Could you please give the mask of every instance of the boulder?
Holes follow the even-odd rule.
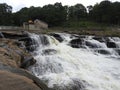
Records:
[[[93,48],[98,48],[98,45],[89,41],[87,41],[85,42],[88,47]]]
[[[1,59],[0,57],[0,63],[1,63],[12,66],[13,67],[19,67],[20,65],[21,60],[21,56],[17,55],[15,52],[11,52],[5,49],[6,48],[1,48],[0,46],[0,55]]]
[[[92,38],[100,42],[105,42],[105,39],[104,38],[99,36],[96,36]]]
[[[48,36],[43,35],[39,35],[39,38],[42,45],[49,45],[49,41],[47,37]]]
[[[24,34],[22,34],[10,33],[2,32],[2,36],[3,34],[4,38],[15,39],[19,39],[24,37],[28,37]]]
[[[98,53],[106,55],[112,54],[107,50],[101,49],[97,51],[99,52]]]
[[[120,54],[120,49],[116,49],[118,50],[114,50],[118,53],[119,56]]]
[[[36,62],[36,60],[31,56],[24,56],[23,60],[20,67],[23,68],[28,68],[30,66],[35,64]]]
[[[23,41],[26,47],[26,48],[29,52],[33,52],[38,46],[39,48],[39,43],[40,41],[41,45],[49,45],[49,42],[46,36],[44,35],[40,35],[39,38],[39,42],[38,42],[35,40],[33,39],[35,38],[27,37],[19,39],[19,41]]]
[[[40,88],[42,88],[39,90],[53,90],[49,88],[41,81],[41,80],[30,73],[26,70],[18,68],[13,67],[6,65],[0,63],[0,70],[5,71],[11,72],[11,73],[22,76],[26,77],[34,82],[34,84],[35,84]],[[4,87],[6,85],[5,83]],[[4,89],[7,90],[9,89]],[[1,76],[0,78],[1,80]],[[21,88],[20,90],[22,90]],[[1,90],[1,89],[0,88],[0,90]],[[14,90],[14,89],[13,88],[13,90]],[[27,90],[27,89],[26,88],[26,90]],[[31,89],[30,88],[30,90],[31,90]],[[33,90],[33,89],[32,88],[32,90]]]
[[[76,48],[80,48],[82,45],[82,41],[83,43],[82,39],[74,39],[70,41],[70,43],[71,47]]]
[[[1,42],[0,43],[4,45],[5,46],[0,47],[0,54],[1,58],[0,59],[0,63],[1,63],[12,66],[13,67],[20,67],[25,68],[29,67],[29,66],[34,64],[36,62],[33,58],[25,49],[26,48],[23,48],[17,44],[21,43],[20,42],[15,40],[5,39],[0,39]]]
[[[19,41],[23,41],[27,50],[30,52],[33,52],[36,48],[38,46],[36,42],[35,44],[32,39],[33,38],[27,37],[19,39]]]
[[[60,42],[64,41],[63,40],[63,39],[59,34],[54,33],[50,34],[50,35],[54,37]]]
[[[4,71],[0,70],[0,90],[41,90],[40,87],[37,86],[34,82],[34,81],[24,76],[19,75],[6,71]]]
[[[84,85],[89,85],[86,81],[72,78],[72,82],[74,83],[62,86],[59,86],[55,84],[54,85],[54,89],[57,90],[86,90],[86,86]]]
[[[115,42],[108,41],[110,42],[106,42],[108,48],[116,48],[116,46]]]
[[[46,49],[42,51],[43,53],[43,55],[52,55],[57,53],[57,51],[53,49]]]
[[[23,41],[17,41],[16,39],[14,40],[12,39],[0,38],[0,84],[1,82],[0,86],[0,90],[52,90],[46,86],[47,85],[43,83],[40,79],[36,77],[26,70],[24,69],[27,68],[31,65],[32,65],[37,61],[35,60],[34,60],[32,56],[28,53],[28,51],[23,48],[21,42]]]

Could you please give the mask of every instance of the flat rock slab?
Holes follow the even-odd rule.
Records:
[[[38,86],[34,84],[34,82],[30,79],[24,76],[22,76],[6,71],[4,71],[0,70],[0,90],[41,90]]]

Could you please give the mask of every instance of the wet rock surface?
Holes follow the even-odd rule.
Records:
[[[92,38],[100,42],[105,42],[105,39],[103,37],[97,36]]]
[[[74,39],[70,41],[70,45],[74,48],[80,48],[82,45],[82,39]]]
[[[100,49],[99,51],[98,49],[98,53],[106,55],[110,55],[111,53],[108,51],[104,49]]]
[[[107,47],[112,48],[116,48],[116,44],[113,42],[109,42],[111,41],[107,42]]]
[[[120,54],[120,48],[119,50],[120,46],[119,47],[120,43],[120,38],[118,37],[114,37],[100,36],[95,36],[81,35],[71,35],[71,37],[70,35],[71,39],[68,44],[70,46],[73,48],[77,48],[88,49],[95,52],[96,54],[96,52],[103,55],[107,55],[111,56],[113,55],[117,56],[115,55],[119,56]]]
[[[26,70],[29,67],[35,67],[34,71],[30,71],[33,72],[36,76],[40,77],[38,76],[44,75],[49,72],[58,74],[64,72],[64,67],[62,66],[66,66],[61,64],[62,63],[55,61],[58,60],[53,58],[51,59],[47,57],[57,54],[55,55],[59,54],[58,53],[56,49],[52,48],[53,49],[49,48],[43,47],[48,45],[51,38],[52,37],[50,37],[46,35],[36,35],[39,37],[28,37],[30,36],[26,33],[24,33],[25,37],[23,36],[24,37],[17,35],[8,35],[8,36],[3,33],[4,34],[0,34],[2,39],[0,39],[0,73],[1,83],[0,90],[18,90],[16,88],[23,87],[19,89],[26,90],[50,90],[44,83],[48,82],[48,80],[52,80],[48,77],[48,79],[45,79],[45,77],[42,78],[42,81],[36,77]],[[96,55],[104,54],[105,57],[105,55],[108,57],[112,55],[120,55],[120,49],[119,51],[117,47],[116,49],[116,44],[119,42],[114,42],[113,38],[106,37],[88,36],[84,36],[74,35],[68,36],[71,38],[64,38],[64,36],[57,34],[58,35],[54,36],[59,42],[60,43],[64,43],[74,48],[83,48],[79,50],[82,50],[87,49],[88,51],[93,53]],[[60,86],[55,83],[54,85],[53,83],[53,88],[56,90],[85,90],[86,86],[90,85],[86,82],[88,81],[83,81],[76,78],[72,78],[72,82],[70,82],[70,84],[65,85],[63,84]],[[39,60],[39,65],[28,52],[32,52],[35,50],[36,50],[35,54],[37,54],[37,49],[40,49],[41,51],[41,56],[45,56],[46,58],[45,57],[46,62],[42,62],[41,58],[37,60]],[[7,87],[4,86],[8,86],[8,88],[10,84],[12,88],[8,89]],[[62,60],[62,58],[58,57],[57,57],[59,61],[59,59]],[[1,82],[7,82],[6,84]],[[76,63],[75,67],[77,65]],[[5,76],[2,75],[4,74]],[[10,78],[12,79],[7,79]],[[17,81],[16,83],[14,82]],[[48,39],[49,37],[49,41]]]
[[[18,41],[14,40],[7,39],[3,38],[5,39],[0,39],[1,43],[0,41],[1,45],[0,50],[0,56],[3,58],[0,58],[0,63],[1,63],[12,66],[13,67],[21,67],[22,64],[26,62],[24,61],[26,61],[33,62],[34,60],[30,54],[24,49],[26,48],[20,47],[16,44],[18,44]],[[29,57],[30,58],[25,58],[25,57]],[[28,62],[25,63],[27,64]],[[32,62],[31,65],[33,64]]]
[[[43,53],[43,55],[52,55],[57,53],[57,51],[53,49],[46,49],[42,51]]]
[[[0,63],[0,69],[1,71],[5,71],[10,72],[17,75],[23,76],[33,81],[35,85],[39,87],[40,88],[42,88],[39,90],[53,90],[49,88],[41,81],[41,80],[33,75],[29,72],[27,70],[13,67],[6,65]],[[23,90],[21,89],[19,88],[19,90]],[[6,86],[6,85],[7,84],[3,85]],[[1,88],[0,90],[2,90]],[[13,90],[15,90],[14,88]],[[9,81],[9,83],[10,83],[10,82]],[[4,89],[3,88],[3,90],[4,90]],[[33,88],[33,90],[34,90],[34,89]]]
[[[36,61],[26,49],[25,42],[26,44],[25,40],[20,40],[27,37],[24,35],[18,35],[12,34],[2,33],[3,36],[0,35],[0,90],[52,90],[46,86],[42,81],[27,71],[27,68],[30,66],[35,64],[36,62]]]
[[[59,34],[54,33],[50,34],[50,35],[54,37],[60,42],[64,41],[63,40],[63,39]]]
[[[85,42],[85,43],[88,47],[93,48],[98,48],[100,47],[96,44],[92,42],[88,41]]]

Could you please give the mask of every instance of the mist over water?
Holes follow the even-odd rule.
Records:
[[[120,90],[120,38],[118,37],[104,37],[86,36],[82,36],[70,34],[62,33],[57,33],[58,36],[59,34],[59,38],[64,39],[60,42],[58,38],[53,37],[53,35],[41,35],[31,34],[30,37],[34,40],[34,44],[38,45],[37,46],[32,54],[37,61],[37,63],[28,69],[30,70],[30,71],[42,80],[50,87],[55,89],[56,90]]]

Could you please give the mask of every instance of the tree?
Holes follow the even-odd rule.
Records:
[[[112,18],[112,23],[115,24],[119,24],[120,26],[120,2],[116,2],[112,4],[113,11],[112,14],[111,18],[112,16],[111,20]]]
[[[17,25],[22,25],[22,23],[28,21],[28,20],[32,20],[34,21],[35,19],[39,19],[48,23],[50,27],[51,26],[56,26],[60,25],[65,21],[66,21],[67,14],[66,7],[62,6],[62,4],[60,3],[56,3],[53,5],[51,4],[43,6],[44,7],[35,7],[31,6],[30,8],[23,8],[19,11],[14,14],[14,20]]]
[[[56,26],[61,25],[65,20],[66,22],[67,13],[66,8],[64,6],[63,7],[61,3],[55,3],[54,5],[48,4],[50,5],[45,5],[42,9],[42,15],[45,17],[43,17],[46,22],[51,26]]]
[[[89,14],[92,20],[102,23],[113,23],[114,19],[115,21],[114,17],[116,17],[115,13],[119,11],[115,11],[116,9],[117,8],[112,8],[117,5],[113,5],[113,3],[109,1],[105,0],[106,1],[103,1],[99,4],[95,4],[91,11],[90,10],[90,14]]]
[[[5,3],[1,4],[0,5],[0,25],[8,25],[12,24],[12,7],[8,5]]]
[[[81,20],[85,18],[86,18],[87,14],[87,11],[85,7],[81,4],[76,4],[75,6],[71,6],[69,9],[69,18],[72,20]]]
[[[19,11],[17,15],[18,15],[20,25],[22,25],[24,21],[25,22],[29,20],[28,9],[29,8],[25,7],[23,8]]]

